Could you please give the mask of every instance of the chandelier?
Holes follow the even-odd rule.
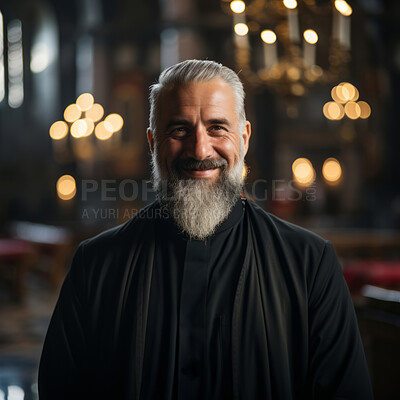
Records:
[[[341,0],[329,1],[304,0],[300,2],[293,0],[249,0],[245,2],[240,0],[229,1],[221,0],[221,5],[224,11],[232,16],[233,22],[235,53],[235,62],[249,83],[256,85],[267,85],[286,95],[298,97],[303,96],[309,87],[318,84],[328,84],[339,80],[346,72],[346,68],[350,58],[350,21],[352,10],[346,1]]]

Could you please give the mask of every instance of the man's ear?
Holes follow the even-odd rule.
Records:
[[[147,137],[151,152],[153,153],[154,151],[154,137],[152,132],[149,127],[148,129],[147,127]]]
[[[248,150],[250,137],[251,135],[251,123],[248,121],[246,121],[243,133],[242,135],[243,135],[244,150],[244,154],[246,155]]]

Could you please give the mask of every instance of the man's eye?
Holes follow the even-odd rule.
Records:
[[[218,133],[225,130],[224,127],[220,126],[212,126],[210,129],[211,132],[216,132]]]
[[[171,132],[172,137],[173,136],[180,137],[184,136],[188,133],[188,129],[184,127],[176,127],[178,128],[174,128]]]

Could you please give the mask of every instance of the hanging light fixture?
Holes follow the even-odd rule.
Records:
[[[237,0],[229,2],[221,0],[221,5],[224,11],[232,16],[235,51],[235,60],[238,68],[250,83],[257,85],[267,85],[286,95],[301,96],[305,94],[308,87],[320,83],[327,84],[338,80],[343,74],[350,59],[350,21],[352,10],[346,1],[342,0],[330,1],[319,4],[314,0],[249,0],[245,2]]]

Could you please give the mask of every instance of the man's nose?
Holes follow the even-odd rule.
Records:
[[[187,147],[188,156],[197,160],[203,160],[212,156],[213,150],[211,142],[211,138],[208,133],[207,129],[204,127],[197,127],[193,134],[188,141],[188,149]]]

